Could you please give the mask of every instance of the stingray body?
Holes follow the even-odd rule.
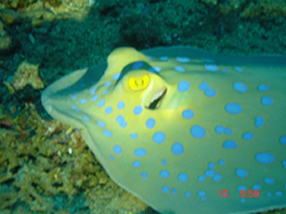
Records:
[[[87,144],[113,180],[126,190],[134,194],[161,213],[247,213],[275,208],[286,207],[286,58],[282,56],[241,57],[212,54],[186,47],[150,49],[141,53],[132,48],[118,48],[109,55],[107,64],[76,71],[60,79],[48,87],[42,94],[42,103],[49,114],[56,119],[80,129]]]

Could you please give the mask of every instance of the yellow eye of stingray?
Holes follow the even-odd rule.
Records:
[[[136,77],[130,77],[128,81],[128,84],[131,90],[137,91],[145,89],[149,84],[150,83],[150,79],[149,75],[142,75],[144,76]]]

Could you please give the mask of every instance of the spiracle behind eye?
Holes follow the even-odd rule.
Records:
[[[154,109],[158,108],[160,102],[163,98],[166,93],[167,93],[167,89],[165,88],[164,90],[159,92],[160,93],[155,94],[152,100],[147,108],[150,109],[154,110]]]

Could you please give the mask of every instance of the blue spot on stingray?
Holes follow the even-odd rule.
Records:
[[[214,182],[218,182],[221,181],[222,177],[222,175],[220,174],[215,174],[212,179],[213,179]]]
[[[252,140],[254,137],[253,133],[249,132],[245,132],[242,136],[243,139],[246,140]]]
[[[162,61],[167,61],[168,59],[168,57],[166,56],[161,56],[159,59]]]
[[[155,120],[153,118],[149,118],[146,122],[146,127],[150,129],[152,129],[155,125]]]
[[[160,131],[155,133],[154,134],[152,138],[154,142],[159,144],[163,143],[166,137],[165,133],[164,133]]]
[[[226,73],[227,71],[227,69],[226,68],[222,68],[221,71],[222,73]]]
[[[140,175],[143,179],[147,179],[148,177],[148,176],[147,172],[141,172]]]
[[[177,194],[177,190],[173,188],[171,191],[172,194]]]
[[[188,179],[188,175],[185,173],[180,173],[178,176],[178,180],[181,182],[186,182]]]
[[[141,166],[141,162],[139,161],[134,161],[132,165],[136,168],[137,168]]]
[[[168,178],[170,174],[169,171],[165,170],[161,170],[160,172],[160,176],[163,178]]]
[[[71,98],[73,99],[71,100],[76,100],[77,98],[76,94],[75,96],[74,94]]]
[[[206,178],[204,175],[200,175],[198,178],[199,183],[200,182],[204,182]]]
[[[272,98],[268,96],[264,96],[263,98],[262,96],[261,103],[262,105],[269,106],[273,105],[274,102]]]
[[[193,125],[190,130],[191,133],[193,137],[198,139],[201,138],[205,137],[206,133],[205,129],[201,126],[199,125]]]
[[[97,89],[95,86],[94,88],[90,89],[90,95],[94,95]]]
[[[134,62],[132,65],[132,70],[136,70],[141,68],[143,66],[143,62],[141,61],[136,61],[138,62]]]
[[[224,128],[224,133],[227,135],[231,135],[232,134],[232,130],[229,128]]]
[[[210,85],[206,82],[202,82],[199,86],[198,88],[203,91],[204,91],[210,88]]]
[[[272,178],[264,178],[264,182],[269,185],[275,184],[274,183],[274,179]]]
[[[258,90],[263,92],[267,92],[269,90],[269,86],[262,84],[260,85],[258,85]]]
[[[98,126],[102,127],[102,128],[106,126],[105,122],[101,121],[97,121]]]
[[[117,73],[113,75],[113,80],[117,80],[120,76],[120,73]]]
[[[216,163],[210,162],[208,164],[208,168],[211,169],[215,167],[216,165]]]
[[[284,145],[286,145],[286,136],[282,136],[281,138],[280,136],[279,142]]]
[[[189,198],[191,195],[192,194],[188,191],[186,192],[185,193],[185,197]]]
[[[121,123],[123,123],[125,121],[123,116],[122,115],[118,115],[116,118],[116,122]]]
[[[164,159],[161,160],[161,161],[164,166],[167,166],[167,161]]]
[[[173,69],[176,71],[181,72],[185,72],[186,69],[184,67],[180,66],[177,66]]]
[[[267,192],[266,196],[268,197],[272,197],[272,194],[269,192]]]
[[[216,90],[214,89],[209,89],[205,90],[205,95],[209,97],[214,97],[216,94]]]
[[[106,107],[105,109],[105,113],[108,114],[112,113],[113,110],[112,107],[108,106],[110,107]]]
[[[111,82],[109,81],[107,82],[102,86],[107,87],[111,85]]]
[[[138,136],[138,134],[137,133],[134,133],[130,134],[130,136],[132,139],[136,139]]]
[[[103,134],[107,137],[111,137],[112,135],[112,133],[108,130],[103,130]]]
[[[182,113],[183,118],[187,119],[188,120],[193,118],[194,114],[194,112],[192,110],[188,109],[186,111],[185,109]]]
[[[109,158],[112,162],[114,160],[114,156],[112,155],[110,155]]]
[[[197,196],[201,198],[201,202],[202,201],[206,200],[206,195],[205,191],[199,191],[197,194]]]
[[[218,71],[218,66],[214,64],[207,64],[209,65],[205,65],[205,70],[212,72]]]
[[[262,127],[264,123],[264,118],[260,116],[256,116],[255,119],[255,123],[254,123],[256,127]]]
[[[162,68],[158,66],[155,66],[151,68],[152,70],[156,72],[160,72],[162,69]],[[148,68],[148,70],[149,70],[149,69]]]
[[[180,62],[189,62],[189,58],[187,57],[176,57],[176,60]]]
[[[218,162],[218,164],[223,166],[224,164],[225,166],[225,161],[222,159],[221,158]]]
[[[261,189],[261,185],[260,184],[256,184],[251,188],[254,190],[260,190]]]
[[[146,155],[147,151],[143,148],[138,148],[134,150],[134,155],[138,157],[144,157]]]
[[[104,91],[103,94],[104,95],[106,95],[108,93],[109,89],[108,89]]]
[[[97,100],[98,99],[98,95],[96,95],[92,97],[89,99],[93,102]]]
[[[189,88],[191,84],[188,82],[184,80],[180,81],[178,84],[178,89],[177,87],[178,91],[183,92],[187,91]]]
[[[234,70],[238,72],[242,72],[244,70],[240,67],[236,66],[235,65]]]
[[[237,188],[239,192],[242,190],[247,190],[247,188],[245,186],[241,185],[240,184]]]
[[[282,196],[284,194],[280,191],[276,191],[275,194],[277,196]]]
[[[114,147],[113,145],[113,151],[117,154],[121,154],[122,153],[122,149],[119,145],[115,145]]]
[[[83,104],[85,104],[87,101],[87,99],[80,99],[80,103]]]
[[[105,104],[105,100],[100,100],[98,103],[98,107],[103,107]]]
[[[236,175],[241,178],[243,178],[248,177],[248,173],[245,169],[241,168],[237,168],[235,171]]]
[[[220,125],[217,125],[215,128],[215,132],[218,134],[220,134],[224,133],[224,127]]]
[[[275,158],[274,157],[271,153],[265,152],[260,152],[262,153],[257,153],[255,156],[256,161],[262,164],[269,164],[273,162],[274,162]]]
[[[223,148],[226,149],[237,149],[237,145],[235,141],[233,140],[226,140],[223,144]]]
[[[213,169],[207,169],[204,173],[206,177],[210,177],[214,176],[215,172]]]
[[[283,166],[286,170],[286,160],[283,160],[282,163]],[[286,189],[286,184],[285,187]]]
[[[133,113],[136,115],[137,115],[141,114],[143,110],[142,106],[137,106],[133,109]]]
[[[122,122],[119,124],[121,128],[126,128],[127,124],[127,122],[123,121],[125,122]]]
[[[164,193],[168,193],[169,191],[169,187],[167,186],[163,186],[162,189],[163,194]]]
[[[81,117],[84,119],[82,120],[89,121],[89,117],[85,115]]]
[[[225,105],[225,110],[230,114],[237,114],[241,113],[242,109],[243,108],[239,105],[241,104],[235,103],[229,103]]]
[[[178,142],[175,142],[172,146],[171,150],[174,155],[182,155],[184,152],[184,148],[182,144]]]
[[[233,88],[237,91],[241,93],[245,93],[247,90],[247,86],[244,84],[240,82],[236,82],[233,84]]]
[[[126,104],[122,101],[119,101],[117,104],[117,108],[120,109],[124,109],[125,105]]]

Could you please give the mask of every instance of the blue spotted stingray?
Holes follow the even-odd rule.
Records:
[[[247,213],[275,208],[286,208],[286,56],[267,56],[253,57],[231,56],[212,54],[186,47],[174,47],[172,48],[157,48],[139,52],[132,48],[118,48],[110,54],[106,64],[76,71],[58,80],[47,88],[42,95],[42,103],[49,114],[54,118],[81,130],[84,139],[89,147],[115,182],[144,201],[160,213]]]

